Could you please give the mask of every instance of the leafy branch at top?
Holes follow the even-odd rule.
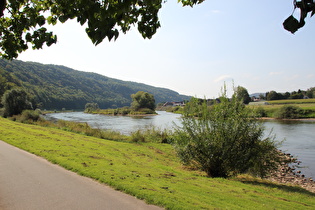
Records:
[[[298,20],[292,15],[287,18],[284,22],[283,24],[284,28],[292,33],[295,33],[298,29],[302,28],[305,24],[305,19],[310,12],[311,18],[315,13],[315,2],[312,0],[299,0],[301,1],[294,0],[294,9],[293,13],[296,9],[296,8],[300,9],[300,19]]]
[[[126,1],[122,0],[78,0],[74,1],[56,0],[0,0],[0,57],[8,59],[17,58],[19,53],[28,49],[29,45],[34,49],[41,49],[45,43],[48,46],[57,42],[57,36],[52,33],[47,31],[45,24],[49,24],[54,25],[59,22],[63,23],[71,19],[76,19],[79,24],[86,26],[86,32],[93,44],[98,45],[106,38],[110,41],[118,38],[120,32],[126,33],[132,26],[136,25],[140,34],[145,38],[151,38],[160,26],[158,15],[160,9],[165,0],[130,0]],[[185,6],[192,6],[205,0],[178,0]]]

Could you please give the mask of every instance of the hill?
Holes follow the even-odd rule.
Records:
[[[6,90],[16,86],[25,88],[33,97],[33,102],[39,107],[43,109],[84,109],[85,104],[91,102],[98,103],[101,108],[114,108],[118,107],[129,106],[131,102],[130,95],[140,91],[144,91],[153,94],[157,103],[169,101],[176,101],[189,100],[190,96],[181,95],[174,91],[164,88],[155,87],[140,83],[119,80],[107,77],[99,74],[79,71],[64,66],[56,65],[47,65],[31,62],[25,62],[16,60],[10,61],[0,59],[0,98]]]

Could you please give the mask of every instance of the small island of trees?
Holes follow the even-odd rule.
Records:
[[[100,109],[97,103],[87,103],[85,106],[85,111],[83,112],[96,114],[115,115],[143,115],[156,114],[155,109],[156,108],[154,96],[151,94],[147,92],[142,91],[138,91],[137,93],[131,95],[132,101],[131,106],[129,107],[125,107],[113,109]]]

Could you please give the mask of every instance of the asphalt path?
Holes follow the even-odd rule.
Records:
[[[57,165],[51,163],[44,159],[14,147],[0,140],[0,210],[52,210],[56,209],[83,210],[90,210],[97,209],[112,210],[153,209],[162,209],[155,206],[146,204],[145,202],[134,197],[115,190],[105,185],[67,170]]]

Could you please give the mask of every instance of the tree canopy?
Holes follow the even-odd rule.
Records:
[[[245,104],[250,104],[248,103],[252,100],[251,99],[248,93],[247,89],[241,86],[239,86],[235,88],[234,93],[234,97],[235,97],[240,101],[241,101]]]
[[[166,1],[162,0],[130,0],[126,1],[120,0],[115,1],[111,0],[78,0],[74,1],[54,0],[19,0],[0,0],[0,45],[1,47],[0,56],[7,59],[17,58],[19,53],[28,49],[29,45],[34,49],[41,49],[45,43],[48,46],[57,43],[57,36],[46,28],[47,24],[54,25],[59,22],[63,23],[71,19],[76,19],[79,24],[86,26],[86,32],[93,44],[97,45],[107,38],[110,42],[112,39],[116,40],[121,32],[126,33],[131,27],[136,25],[140,34],[145,38],[151,38],[160,26],[160,22],[158,17],[158,13],[162,6]],[[293,33],[305,25],[304,20],[308,13],[315,14],[315,3],[311,0],[294,0],[294,7],[301,10],[300,20],[298,20],[291,15],[283,24],[285,29]],[[193,6],[202,2],[205,0],[177,0],[184,6]]]
[[[159,10],[162,6],[163,0],[132,0],[124,1],[120,0],[116,1],[110,0],[78,0],[74,1],[54,0],[44,0],[40,1],[34,0],[23,0],[19,1],[13,0],[0,0],[0,42],[1,48],[0,55],[4,58],[10,59],[17,58],[19,53],[28,49],[30,43],[33,49],[40,49],[45,44],[49,46],[57,42],[57,36],[47,30],[45,24],[47,23],[53,25],[59,22],[63,23],[70,19],[76,19],[78,23],[82,25],[86,24],[86,32],[92,42],[96,45],[100,43],[106,38],[110,40],[118,38],[120,32],[126,33],[133,25],[137,25],[138,30],[144,38],[151,38],[160,26],[158,15]],[[184,6],[188,5],[192,6],[205,0],[179,0]]]
[[[139,110],[145,108],[153,110],[155,109],[155,100],[153,95],[149,93],[143,91],[139,91],[135,94],[132,94],[131,97],[133,101],[132,100],[131,107],[134,108],[135,110]]]

